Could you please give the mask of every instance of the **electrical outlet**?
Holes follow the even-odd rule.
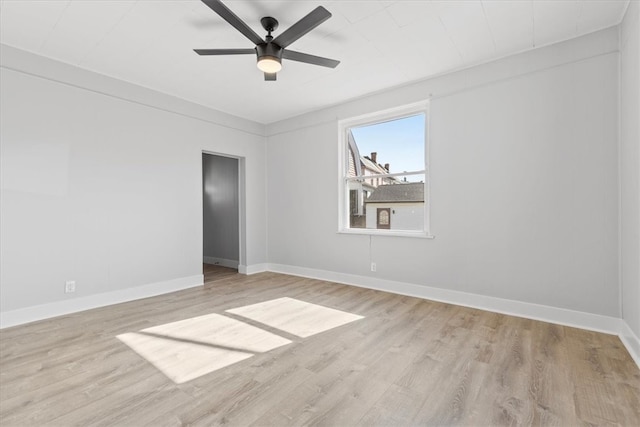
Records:
[[[373,262],[371,264],[371,270],[372,272],[376,272],[376,264],[377,263]]]
[[[74,293],[76,289],[76,282],[74,281],[66,281],[65,286],[65,293]]]

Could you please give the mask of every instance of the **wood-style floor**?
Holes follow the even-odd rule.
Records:
[[[225,267],[219,265],[209,264],[203,264],[203,269],[204,281],[205,285],[215,281],[227,278],[238,275],[238,270],[233,268]]]
[[[33,425],[120,425],[124,426],[205,425],[406,425],[609,425],[640,426],[640,372],[618,338],[614,336],[360,288],[271,273],[248,276],[234,274],[197,288],[1,330],[0,352],[0,426]],[[121,334],[209,314],[229,315],[225,310],[287,297],[363,316],[364,318],[306,338],[282,335],[293,342],[181,384],[176,384],[116,337]]]

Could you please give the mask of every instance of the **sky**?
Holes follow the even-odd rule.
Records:
[[[425,117],[423,114],[367,126],[351,128],[355,141],[362,156],[370,156],[370,152],[377,152],[377,163],[383,165],[389,163],[391,173],[420,170],[424,169],[424,137]]]

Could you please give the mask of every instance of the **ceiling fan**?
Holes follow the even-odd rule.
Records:
[[[219,0],[201,0],[204,3],[256,45],[255,48],[237,49],[193,49],[200,55],[232,55],[257,54],[257,67],[264,72],[265,81],[275,81],[277,72],[282,69],[281,60],[285,59],[332,68],[336,68],[340,61],[312,55],[286,49],[291,44],[331,17],[331,13],[321,6],[316,8],[274,39],[271,33],[277,29],[278,21],[274,18],[269,16],[261,18],[262,27],[268,32],[264,40]]]

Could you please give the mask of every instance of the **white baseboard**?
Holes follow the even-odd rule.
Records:
[[[464,306],[505,314],[590,330],[618,335],[636,363],[640,368],[640,340],[623,319],[583,312],[450,290],[369,277],[287,265],[262,263],[247,266],[239,264],[238,269],[240,273],[249,275],[268,271],[328,281]],[[203,275],[195,275],[146,285],[24,308],[0,313],[0,329],[67,314],[168,293],[203,285]]]
[[[58,316],[86,310],[169,293],[202,285],[204,280],[201,274],[146,285],[123,289],[105,293],[73,298],[67,300],[13,310],[0,313],[0,329]]]
[[[388,292],[490,311],[510,315],[612,334],[618,334],[620,330],[620,323],[621,319],[607,316],[512,300],[426,286],[369,277],[291,266],[275,264],[269,264],[269,271],[329,281]]]
[[[640,340],[636,334],[632,330],[626,322],[622,321],[622,329],[619,335],[621,340],[638,366],[640,367]]]
[[[640,368],[640,342],[626,323],[619,318],[530,303],[432,287],[350,274],[279,264],[268,264],[268,271],[339,283],[442,302],[520,317],[610,334],[618,335],[634,360]]]
[[[218,265],[225,267],[231,268],[238,269],[240,263],[236,260],[232,260],[220,258],[215,257],[203,256],[203,262],[207,264]]]
[[[238,268],[238,272],[242,274],[250,275],[268,271],[268,264],[264,263],[260,263],[262,264],[244,265],[239,265]]]

